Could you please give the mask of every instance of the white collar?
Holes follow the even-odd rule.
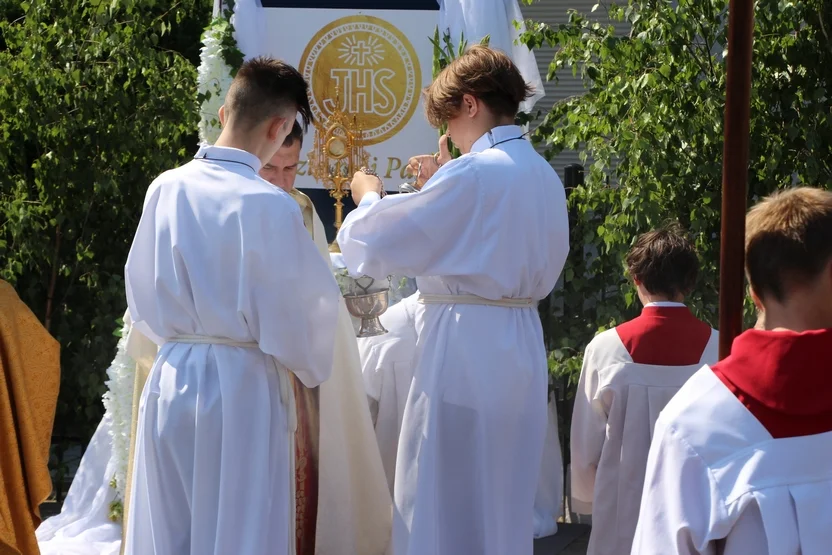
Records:
[[[220,162],[229,162],[238,165],[247,166],[256,173],[260,170],[262,164],[259,158],[253,154],[237,148],[208,145],[201,145],[194,159],[205,159]]]
[[[644,308],[651,307],[686,307],[685,303],[666,301],[659,301],[655,302],[651,302],[644,305]]]
[[[504,125],[495,127],[480,137],[471,147],[470,152],[481,152],[501,142],[524,137],[525,133],[521,127],[514,125]]]

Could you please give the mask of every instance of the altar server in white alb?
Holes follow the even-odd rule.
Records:
[[[219,114],[224,128],[215,146],[202,147],[192,162],[163,174],[151,184],[125,270],[128,305],[136,328],[162,346],[142,394],[126,545],[127,555],[178,555],[295,553],[295,406],[289,371],[310,388],[326,380],[332,371],[339,292],[331,272],[306,231],[297,202],[256,174],[281,146],[300,112],[305,124],[311,119],[305,80],[293,67],[269,58],[256,58],[241,65]]]
[[[746,270],[763,329],[751,329],[735,339],[730,356],[713,366],[706,366],[696,373],[670,402],[659,417],[650,451],[639,519],[632,555],[824,555],[832,550],[832,295],[832,191],[799,187],[770,197],[753,208],[747,217]]]
[[[506,54],[476,45],[449,65],[425,91],[426,114],[433,126],[447,121],[451,138],[464,155],[454,160],[437,160],[442,165],[418,193],[379,197],[380,179],[358,171],[350,185],[358,207],[346,218],[337,239],[350,272],[382,279],[391,274],[416,276],[424,309],[416,313],[418,337],[413,382],[407,399],[397,457],[395,483],[394,551],[396,555],[531,554],[533,547],[533,509],[546,428],[547,362],[537,303],[554,288],[568,252],[568,224],[564,189],[553,169],[536,151],[513,122],[520,102],[532,92]]]
[[[699,264],[696,252],[678,225],[671,225],[639,236],[626,258],[627,268],[644,308],[640,316],[596,336],[587,348],[573,410],[571,429],[571,495],[573,512],[592,516],[592,529],[588,549],[589,555],[616,555],[629,552],[637,522],[645,470],[654,426],[660,412],[671,398],[703,364],[714,364],[718,359],[718,334],[708,324],[697,319],[683,302],[695,286]]]

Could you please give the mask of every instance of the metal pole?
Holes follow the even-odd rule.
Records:
[[[750,117],[751,69],[753,41],[754,0],[730,0],[729,9],[728,46],[722,193],[721,247],[720,258],[720,291],[719,326],[720,336],[719,355],[721,359],[729,355],[734,338],[741,333],[744,296],[744,251],[749,149]]]

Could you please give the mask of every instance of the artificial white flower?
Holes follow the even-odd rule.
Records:
[[[132,423],[132,406],[136,364],[126,352],[126,345],[129,328],[125,323],[121,338],[118,343],[116,356],[107,371],[108,379],[106,383],[108,390],[103,397],[106,414],[111,420],[112,424],[110,434],[112,444],[111,459],[114,463],[115,474],[112,478],[117,493],[114,503],[119,503],[123,502],[126,485],[127,471]]]
[[[222,52],[222,40],[223,30],[215,25],[208,28],[203,37],[203,44],[200,55],[201,62],[198,68],[198,75],[197,84],[199,93],[207,96],[200,107],[199,137],[202,143],[213,144],[219,136],[221,129],[218,113],[223,103],[227,92],[232,82],[231,69],[225,61]]]

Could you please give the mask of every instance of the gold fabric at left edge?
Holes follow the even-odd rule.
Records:
[[[35,531],[41,521],[39,505],[47,499],[53,489],[48,466],[50,445],[60,381],[60,347],[7,282],[0,281],[0,555],[37,555],[39,551]]]

